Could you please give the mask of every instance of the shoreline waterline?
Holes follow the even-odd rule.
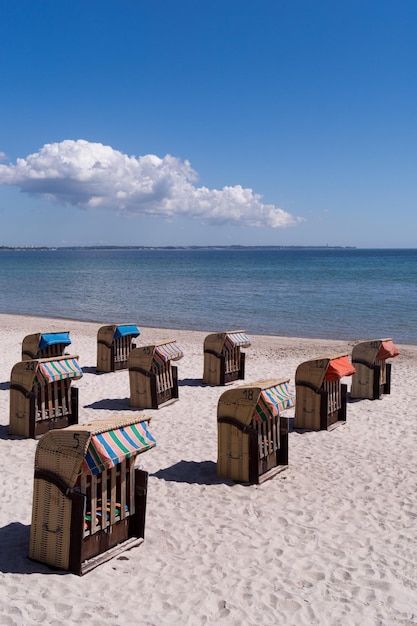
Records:
[[[257,333],[253,333],[246,328],[233,327],[204,329],[140,325],[135,319],[124,322],[117,320],[83,320],[71,318],[17,313],[0,313],[0,334],[4,324],[13,326],[13,319],[19,319],[21,324],[16,325],[25,333],[25,326],[30,329],[28,333],[32,332],[71,331],[71,324],[74,332],[78,329],[82,330],[85,325],[92,333],[102,326],[121,323],[134,323],[140,329],[139,342],[141,336],[165,336],[177,333],[184,337],[188,334],[192,336],[200,336],[204,338],[206,334],[216,332],[225,332],[235,330],[245,330],[253,341],[259,340],[264,345],[269,339],[274,346],[278,341],[284,346],[303,343],[308,345],[339,346],[349,348],[360,341],[365,341],[384,337],[360,337],[347,339],[342,337],[337,338],[319,337],[303,337]],[[397,346],[404,348],[417,349],[417,344],[407,343],[400,343],[395,340],[395,333],[389,336]],[[45,327],[34,329],[38,321],[43,321]],[[66,323],[65,329],[61,328],[60,322]]]

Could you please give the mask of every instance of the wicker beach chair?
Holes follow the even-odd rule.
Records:
[[[172,341],[136,348],[130,352],[128,362],[130,389],[130,405],[139,408],[151,408],[156,409],[178,399],[178,380],[177,367],[172,365],[171,361],[177,361],[183,357],[183,351],[173,339]]]
[[[223,386],[238,379],[244,379],[245,375],[245,353],[241,352],[241,348],[250,346],[251,342],[245,331],[241,330],[209,334],[205,339],[204,344],[204,363],[203,382],[207,384]]]
[[[259,484],[272,477],[287,467],[288,463],[288,419],[282,415],[283,411],[294,406],[294,395],[290,389],[288,378],[263,380],[230,389],[222,394],[218,402],[217,418],[218,430],[218,448],[217,475],[240,482]]]
[[[29,558],[51,566],[81,575],[118,554],[143,542],[144,536],[148,473],[134,467],[137,455],[155,446],[155,441],[148,428],[150,417],[99,420],[91,423],[48,432],[39,442],[36,450],[31,531],[30,535]]]
[[[355,369],[349,360],[347,354],[338,354],[331,356],[325,356],[311,359],[298,366],[295,377],[296,393],[296,401],[294,426],[299,429],[320,430],[329,430],[341,424],[346,422],[347,384],[341,384],[341,378],[354,375]]]
[[[28,335],[23,339],[22,346],[22,361],[44,358],[49,358],[64,355],[66,347],[71,344],[71,340],[69,336],[69,331],[64,332],[44,333],[37,333]]]
[[[100,328],[97,334],[97,372],[113,372],[117,370],[126,369],[128,365],[128,358],[130,351],[136,347],[132,340],[141,334],[137,326],[130,324],[124,325],[107,325]]]
[[[17,363],[12,369],[10,380],[10,417],[9,434],[32,438],[36,438],[51,429],[62,428],[78,422],[78,389],[72,386],[72,381],[80,379],[83,373],[78,363],[78,355],[65,355],[58,357],[24,361]]]
[[[379,399],[382,394],[389,395],[391,390],[391,364],[387,363],[387,359],[395,357],[399,355],[399,350],[393,343],[392,339],[376,339],[361,342],[355,345],[352,351],[352,362],[356,371],[352,378],[351,392],[350,393],[352,399]]]

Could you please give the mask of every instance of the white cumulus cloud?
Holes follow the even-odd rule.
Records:
[[[69,204],[86,209],[99,209],[115,211],[123,215],[134,215],[151,216],[172,219],[178,216],[196,218],[203,222],[216,223],[232,221],[251,226],[265,226],[280,228],[295,225],[303,220],[273,205],[262,203],[260,195],[239,185],[227,186],[220,190],[195,186],[198,177],[188,161],[167,155],[162,158],[151,154],[138,157],[127,155],[109,146],[84,140],[65,140],[59,143],[46,144],[37,152],[16,160],[16,164],[0,165],[0,184],[17,186],[22,191],[35,196],[41,196],[60,204]]]

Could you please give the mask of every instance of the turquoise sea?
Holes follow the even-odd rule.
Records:
[[[184,329],[219,330],[246,329],[248,333],[306,337],[352,339],[391,337],[398,343],[417,344],[417,249],[285,248],[133,249],[0,250],[0,312],[68,318],[106,323],[134,323],[138,325]]]

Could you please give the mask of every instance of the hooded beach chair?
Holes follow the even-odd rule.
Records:
[[[130,403],[132,407],[157,409],[162,405],[178,400],[178,380],[177,367],[172,365],[171,361],[177,361],[183,357],[183,351],[174,340],[158,344],[138,347],[130,352],[128,362],[130,389]]]
[[[22,361],[44,358],[49,358],[64,355],[66,347],[71,344],[71,340],[69,336],[69,331],[64,332],[44,333],[37,333],[28,335],[23,339],[22,346]]]
[[[36,448],[31,531],[30,535],[29,558],[57,568],[81,575],[122,552],[143,542],[144,536],[148,473],[134,467],[136,456],[155,446],[155,441],[148,428],[149,418],[122,418],[96,421],[49,432],[42,437]]]
[[[136,325],[126,324],[124,325],[109,325],[101,327],[98,331],[97,338],[97,372],[113,372],[117,370],[126,369],[128,365],[128,358],[130,351],[136,347],[132,340],[141,334]]]
[[[309,360],[298,366],[295,377],[296,393],[295,418],[294,423],[295,428],[314,430],[327,430],[346,422],[347,384],[341,384],[341,378],[354,375],[355,369],[349,360],[347,354],[338,354],[333,356],[325,356]]]
[[[399,353],[398,349],[393,343],[392,339],[373,339],[375,340],[364,341],[355,345],[352,352],[352,362],[357,372],[353,375],[350,395],[352,399],[379,399],[382,394],[390,394],[391,386],[391,364],[387,363],[387,359],[396,357]]]
[[[62,428],[78,422],[78,389],[71,386],[73,380],[81,379],[83,373],[78,363],[78,356],[72,355],[66,355],[53,358],[23,361],[16,364],[12,369],[10,383],[10,413],[9,434],[32,438],[36,438],[51,429]]]
[[[245,377],[245,353],[241,352],[241,348],[250,346],[251,342],[245,331],[241,330],[209,334],[205,339],[204,344],[204,362],[203,383],[222,386],[226,384]]]
[[[240,482],[259,484],[272,477],[287,467],[288,463],[288,419],[282,415],[283,411],[294,406],[294,395],[290,389],[289,379],[278,379],[262,380],[230,389],[222,394],[218,402],[217,418],[218,430],[218,448],[217,475]]]

